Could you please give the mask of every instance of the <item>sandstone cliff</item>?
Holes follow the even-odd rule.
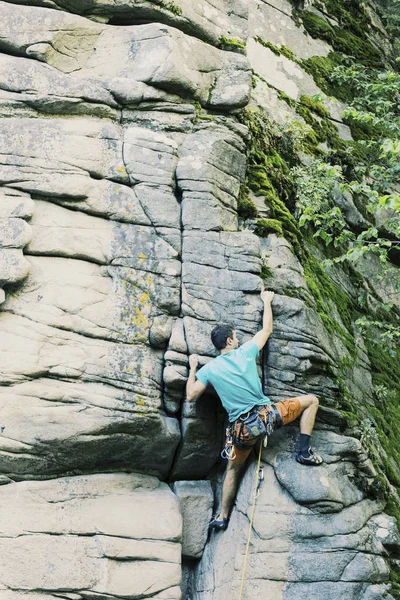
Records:
[[[184,399],[189,353],[199,353],[202,365],[216,354],[209,337],[215,321],[232,322],[245,340],[256,333],[261,321],[261,282],[274,291],[274,331],[260,367],[270,399],[277,400],[303,393],[317,394],[322,402],[314,441],[326,462],[312,473],[292,460],[298,428],[291,426],[271,437],[262,457],[265,479],[258,499],[244,597],[273,600],[377,600],[398,598],[400,539],[395,519],[399,517],[399,404],[400,376],[398,358],[377,347],[355,327],[360,289],[368,299],[367,308],[392,300],[391,319],[398,320],[400,301],[395,285],[399,261],[394,254],[390,278],[382,279],[379,261],[367,258],[352,270],[339,263],[327,274],[320,266],[328,251],[299,227],[291,169],[318,156],[354,156],[354,131],[342,116],[347,97],[328,78],[340,56],[350,56],[356,64],[393,69],[398,48],[382,16],[390,3],[328,2],[291,3],[286,0],[114,0],[4,0],[0,2],[0,295],[1,405],[0,466],[1,542],[0,600],[100,599],[225,600],[237,597],[250,514],[255,464],[251,462],[242,482],[228,531],[207,538],[207,522],[218,505],[223,465],[219,455],[223,441],[225,415],[212,390],[194,406]],[[353,197],[338,190],[335,199],[352,231],[362,231],[371,221]],[[315,132],[295,148],[292,131],[307,125]],[[322,92],[327,96],[323,104],[312,97]]]

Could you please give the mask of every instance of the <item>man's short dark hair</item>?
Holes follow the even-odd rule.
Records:
[[[219,350],[224,349],[227,345],[227,338],[233,338],[234,333],[234,329],[231,325],[222,323],[216,325],[213,329],[211,333],[211,339],[214,346]]]

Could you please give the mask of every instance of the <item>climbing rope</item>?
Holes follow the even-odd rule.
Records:
[[[258,457],[254,490],[253,495],[253,501],[251,514],[248,533],[247,543],[246,548],[243,568],[242,572],[241,585],[238,600],[242,599],[245,577],[247,566],[247,562],[249,551],[251,535],[254,517],[256,501],[259,494],[260,486],[263,479],[263,469],[260,467],[262,451],[263,447],[263,443],[261,441]]]

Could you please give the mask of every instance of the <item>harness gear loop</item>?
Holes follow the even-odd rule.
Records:
[[[241,584],[239,593],[238,600],[241,600],[243,592],[244,587],[244,583],[247,566],[247,562],[249,551],[251,535],[254,517],[256,500],[259,495],[259,491],[261,483],[263,479],[263,468],[260,468],[263,445],[261,442],[258,457],[254,490],[253,495],[253,501],[251,514],[248,533],[248,537],[246,546],[244,562],[242,573]]]

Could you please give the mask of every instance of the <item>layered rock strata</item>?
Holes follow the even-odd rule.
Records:
[[[327,406],[335,406],[341,374],[354,400],[368,408],[373,392],[369,360],[363,340],[352,327],[355,350],[351,355],[342,338],[328,331],[310,290],[303,268],[286,238],[272,234],[261,240],[238,218],[238,201],[245,181],[249,134],[238,111],[248,105],[282,124],[296,114],[290,102],[320,91],[310,74],[275,47],[286,47],[300,59],[329,56],[330,45],[307,36],[285,0],[194,2],[20,0],[0,2],[0,297],[1,402],[0,469],[1,538],[0,597],[5,600],[151,598],[180,600],[181,554],[186,558],[184,600],[223,600],[238,592],[251,500],[254,465],[245,474],[228,531],[207,541],[207,526],[219,480],[214,476],[223,437],[225,415],[211,389],[195,405],[185,400],[188,354],[199,353],[201,366],[216,355],[209,334],[215,322],[232,321],[244,341],[257,331],[261,318],[259,293],[267,265],[271,272],[267,285],[274,290],[274,332],[261,365],[269,396],[274,400],[303,393],[316,393]],[[394,520],[383,512],[385,502],[373,497],[374,467],[338,412],[324,408],[315,441],[326,459],[324,467],[312,473],[292,462],[296,433],[292,427],[273,438],[263,456],[265,479],[257,505],[245,597],[372,600],[390,599],[388,558],[399,555],[399,539]],[[329,100],[330,120],[343,140],[352,138],[341,118],[341,103]],[[361,227],[363,218],[351,201],[338,195],[350,222]],[[334,301],[328,307],[340,328],[347,328]],[[355,293],[345,272],[334,275],[347,292]],[[253,197],[262,217],[269,209],[262,197]]]

